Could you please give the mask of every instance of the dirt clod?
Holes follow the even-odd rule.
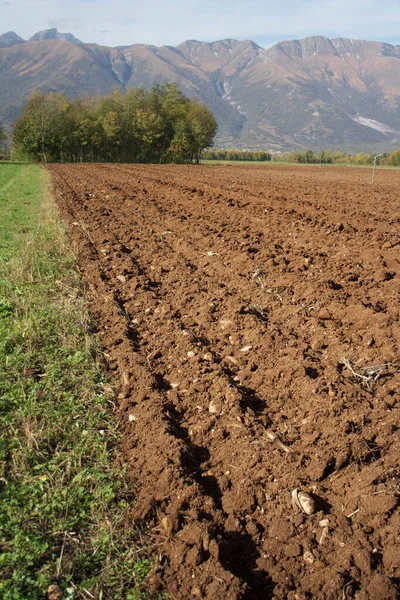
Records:
[[[85,225],[71,228],[81,270],[91,296],[91,310],[123,410],[121,460],[126,464],[135,498],[131,517],[154,537],[153,544],[165,559],[157,583],[175,600],[225,598],[230,600],[354,598],[358,600],[394,599],[399,596],[399,420],[400,372],[398,368],[400,349],[399,318],[400,172],[385,170],[372,187],[368,170],[360,169],[267,166],[225,168],[155,165],[51,165],[50,169],[61,212],[67,222]],[[315,490],[316,510],[296,515],[290,505],[291,490]],[[371,379],[371,386],[340,362],[344,356],[355,373]],[[377,374],[365,369],[390,364]],[[329,527],[319,528],[322,519],[329,519]]]

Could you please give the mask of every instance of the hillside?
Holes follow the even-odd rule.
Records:
[[[250,41],[225,40],[210,43],[188,40],[176,47],[137,44],[112,48],[82,43],[70,34],[61,34],[55,29],[39,33],[26,42],[12,31],[0,36],[0,116],[8,125],[17,117],[27,96],[37,89],[44,91],[64,91],[69,96],[108,93],[116,86],[126,89],[132,86],[148,88],[158,82],[175,81],[187,96],[196,96],[210,107],[220,125],[216,144],[223,146],[282,149],[311,147],[315,149],[325,147],[350,149],[388,149],[400,146],[400,46],[341,38],[333,39],[317,36],[302,40],[282,41],[266,51]]]

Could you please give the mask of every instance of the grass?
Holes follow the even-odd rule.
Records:
[[[112,410],[113,392],[98,363],[96,341],[90,334],[90,324],[83,291],[75,266],[75,261],[49,191],[47,172],[35,165],[4,164],[0,165],[0,376],[0,595],[3,600],[24,600],[89,598],[137,600],[153,597],[142,587],[151,565],[139,537],[129,521],[128,513],[133,501],[120,468],[115,467],[115,454],[118,437]]]

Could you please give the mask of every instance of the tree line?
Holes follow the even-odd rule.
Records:
[[[348,153],[341,151],[322,150],[314,153],[310,148],[302,152],[296,152],[281,154],[279,159],[294,163],[307,164],[336,164],[341,165],[345,164],[354,165],[372,165],[377,152],[371,154],[363,152],[355,154]],[[384,153],[379,159],[379,164],[389,166],[400,166],[400,150],[396,150],[391,153]]]
[[[0,160],[6,159],[7,155],[5,145],[7,138],[6,132],[4,127],[0,121]]]
[[[212,145],[217,129],[217,124],[212,114],[206,106],[196,100],[185,97],[175,84],[167,83],[163,85],[156,85],[150,90],[132,89],[123,94],[119,90],[100,98],[88,96],[76,99],[67,99],[63,93],[51,93],[46,95],[36,91],[28,100],[25,109],[15,123],[11,141],[13,157],[46,162],[199,162],[201,151]]]
[[[210,148],[202,152],[201,157],[205,160],[216,160],[261,162],[270,161],[304,164],[332,164],[345,165],[343,164],[364,165],[373,164],[376,153],[369,154],[365,153],[352,154],[341,151],[323,150],[317,152],[307,149],[301,152],[279,152],[227,149]],[[383,154],[379,159],[379,164],[389,166],[400,166],[400,149],[392,152]]]
[[[373,164],[375,153],[369,154],[364,152],[353,154],[341,151],[325,150],[314,152],[310,149],[294,152],[274,152],[266,150],[247,150],[211,148],[217,129],[217,123],[207,107],[195,100],[186,98],[174,84],[156,85],[150,92],[141,89],[129,90],[125,95],[117,91],[102,98],[91,97],[69,100],[62,94],[53,93],[46,95],[36,92],[28,99],[25,109],[15,124],[12,139],[12,158],[40,161],[58,161],[157,162],[198,162],[200,158],[207,160],[219,160],[260,162],[271,161],[310,164],[345,164],[364,165]],[[400,166],[400,148],[379,158],[378,164],[388,166]],[[0,159],[8,158],[8,145],[6,132],[0,121]]]
[[[219,149],[211,148],[202,152],[201,157],[205,160],[218,160],[241,161],[270,161],[272,157],[269,151],[259,151],[228,149]]]

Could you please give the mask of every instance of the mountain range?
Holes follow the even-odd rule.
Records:
[[[130,87],[150,88],[156,83],[173,80],[187,96],[198,98],[209,106],[218,122],[220,128],[214,145],[224,147],[281,150],[311,148],[326,148],[359,151],[389,150],[400,147],[400,47],[385,43],[343,38],[330,39],[320,36],[281,42],[268,49],[263,49],[253,42],[228,39],[211,43],[188,40],[175,47],[138,44],[113,48],[81,42],[71,34],[61,34],[55,28],[37,33],[27,42],[12,31],[0,36],[0,120],[9,125],[18,117],[26,99],[34,90],[64,92],[69,98],[87,94],[106,94],[118,85],[123,91]]]

